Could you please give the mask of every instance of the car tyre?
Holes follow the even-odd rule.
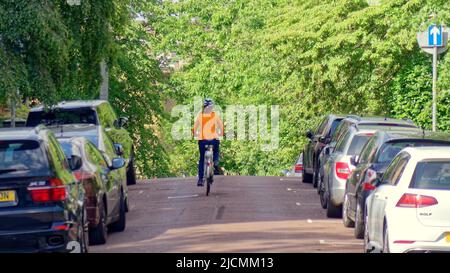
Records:
[[[344,198],[344,202],[342,208],[342,217],[344,226],[350,228],[355,226],[355,222],[348,217],[348,211],[349,203],[349,199],[347,194],[345,194]]]
[[[355,225],[354,231],[354,235],[356,239],[363,239],[364,237],[364,232],[365,228],[364,221],[364,215],[361,208],[360,202],[357,202],[357,206],[355,214],[355,220],[354,227]]]
[[[368,226],[368,215],[366,210],[365,215],[365,220],[364,237],[364,253],[369,253],[373,251],[373,247],[370,246],[370,242]]]
[[[382,252],[385,253],[390,253],[389,244],[389,240],[387,224],[385,222],[384,226],[383,235],[383,248]]]
[[[111,231],[120,232],[124,231],[126,227],[126,203],[123,192],[122,191],[120,198],[120,199],[119,220],[111,225],[110,229]]]
[[[313,173],[312,182],[314,188],[317,188],[318,187],[318,183],[319,175],[318,171],[314,171]]]
[[[134,159],[132,159],[129,164],[128,169],[126,174],[127,180],[127,185],[135,185],[136,183],[136,173],[134,163]]]
[[[89,230],[88,226],[87,213],[85,208],[83,208],[82,222],[81,225],[82,228],[80,242],[81,249],[81,253],[88,253],[89,251]]]
[[[321,177],[321,181],[318,186],[319,190],[319,196],[321,205],[323,209],[327,209],[327,200],[325,190],[325,184],[323,180],[323,177]]]
[[[328,194],[327,197],[327,213],[326,213],[328,218],[337,218],[342,217],[342,206],[337,206],[332,203],[331,200],[330,194]]]
[[[99,221],[98,226],[89,230],[89,241],[91,245],[98,245],[105,244],[107,240],[107,235],[108,229],[106,223],[106,208],[103,202],[102,201],[99,210],[100,214],[100,218]]]

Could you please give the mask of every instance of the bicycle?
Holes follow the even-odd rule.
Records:
[[[208,196],[210,192],[211,186],[214,180],[214,172],[213,151],[213,145],[206,145],[205,147],[206,149],[204,157],[204,168],[203,183],[204,185],[206,181],[206,196]]]

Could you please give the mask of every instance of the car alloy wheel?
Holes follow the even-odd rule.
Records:
[[[364,238],[364,251],[365,253],[369,253],[373,251],[373,247],[372,249],[369,244],[370,243],[368,227],[368,217],[366,212],[365,214],[365,221]]]
[[[344,197],[344,201],[343,205],[342,214],[343,223],[345,227],[354,227],[355,223],[348,217],[348,213],[349,199],[347,194],[345,193]]]

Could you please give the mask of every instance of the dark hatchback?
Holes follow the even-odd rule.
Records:
[[[382,176],[393,159],[403,148],[410,147],[433,146],[450,146],[450,134],[444,133],[422,132],[411,132],[377,131],[366,144],[362,150],[360,155],[352,157],[350,162],[357,167],[352,172],[347,180],[344,199],[343,210],[343,221],[345,226],[349,227],[354,226],[355,228],[354,232],[356,238],[362,239],[364,235],[364,223],[365,216],[362,208],[365,208],[365,203],[366,199],[376,187],[376,181]]]
[[[74,171],[74,175],[82,184],[85,190],[85,204],[89,226],[89,242],[92,244],[103,244],[107,242],[107,231],[124,231],[126,226],[126,218],[125,214],[127,210],[126,195],[118,170],[125,166],[124,158],[118,157],[112,159],[111,165],[109,165],[101,151],[97,149],[93,143],[83,137],[76,137],[74,138],[63,138],[59,140],[66,156],[72,161],[82,161],[78,164],[73,164],[79,166]]]
[[[78,167],[73,165],[70,167],[58,142],[51,131],[39,127],[35,128],[7,129],[0,130],[0,252],[88,252],[87,234],[88,230],[84,202],[84,189],[70,170]]]
[[[339,124],[345,117],[340,115],[330,114],[323,118],[320,124],[314,131],[310,130],[307,131],[306,136],[308,138],[308,142],[305,146],[303,150],[303,160],[302,179],[303,183],[313,183],[313,186],[316,187],[318,175],[317,171],[319,170],[318,161],[319,155],[324,147],[328,143],[330,138],[334,133]]]

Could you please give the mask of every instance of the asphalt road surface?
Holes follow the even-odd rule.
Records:
[[[210,197],[205,195],[205,188],[196,187],[196,178],[180,178],[139,181],[137,185],[129,187],[130,211],[127,215],[127,229],[120,233],[110,233],[107,244],[90,248],[90,252],[149,252],[153,253],[180,252],[231,252],[235,253],[258,252],[362,252],[362,241],[354,239],[353,230],[343,227],[341,219],[327,219],[325,213],[320,204],[316,190],[309,184],[302,184],[298,178],[282,177],[264,177],[220,176],[215,178]]]

